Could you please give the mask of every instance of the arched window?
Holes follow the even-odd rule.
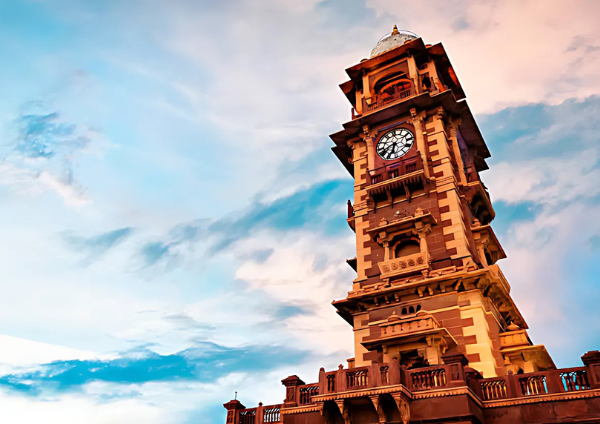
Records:
[[[408,78],[406,74],[402,72],[398,72],[384,77],[377,81],[374,87],[375,93],[380,94],[385,98],[387,96],[393,96],[395,93],[408,90],[410,89],[412,84],[410,79]]]
[[[407,240],[396,245],[395,250],[395,258],[398,258],[404,256],[415,254],[420,252],[420,243],[415,240]]]

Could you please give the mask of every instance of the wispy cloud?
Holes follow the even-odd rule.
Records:
[[[600,141],[600,122],[595,118],[600,112],[600,97],[592,96],[582,100],[568,100],[558,105],[537,104],[517,107],[504,110],[496,114],[482,117],[481,125],[494,154],[494,163],[490,170],[482,176],[489,185],[494,198],[509,203],[530,202],[564,208],[569,203],[581,198],[590,200],[600,195]]]
[[[83,263],[88,264],[97,259],[112,248],[123,242],[134,233],[134,229],[131,227],[124,227],[89,237],[84,237],[76,235],[70,232],[63,233],[63,238],[70,248],[86,256]]]
[[[0,183],[9,186],[16,192],[34,194],[49,190],[56,192],[68,205],[79,206],[87,204],[91,201],[84,188],[74,177],[74,164],[78,154],[85,152],[99,135],[97,131],[64,120],[59,111],[46,112],[50,107],[42,102],[28,102],[19,115],[5,131],[4,153],[0,165]]]
[[[181,263],[187,251],[194,249],[195,243],[206,236],[207,220],[196,220],[196,221],[180,224],[171,229],[164,239],[162,240],[148,242],[143,245],[139,253],[139,257],[142,263],[142,268],[146,268],[152,266],[160,264],[165,270],[171,270]]]
[[[325,235],[337,234],[349,231],[344,219],[345,203],[351,194],[351,184],[349,179],[318,182],[291,194],[277,199],[271,202],[255,201],[245,210],[234,212],[228,216],[211,222],[207,220],[198,220],[177,225],[161,240],[150,241],[143,245],[139,253],[144,268],[160,264],[166,270],[171,270],[184,262],[185,256],[199,247],[210,257],[264,229],[285,232],[293,230],[303,229],[321,232]],[[272,248],[266,247],[263,249],[248,253],[254,260],[265,261],[272,252]]]

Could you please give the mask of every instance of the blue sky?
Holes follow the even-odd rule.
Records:
[[[513,295],[530,326],[533,342],[545,344],[559,366],[577,366],[583,353],[600,347],[599,276],[600,270],[600,96],[600,5],[594,0],[555,1],[550,9],[543,0],[415,2],[391,0],[345,1],[294,0],[170,1],[0,1],[0,222],[2,238],[0,245],[0,398],[6,423],[192,423],[222,423],[223,405],[237,391],[244,404],[277,403],[285,396],[279,380],[295,372],[307,381],[316,381],[319,367],[333,368],[353,355],[351,330],[329,304],[347,295],[353,275],[345,260],[354,256],[353,234],[344,222],[346,201],[352,195],[352,181],[331,153],[328,136],[350,118],[350,107],[337,85],[345,80],[344,69],[367,57],[377,40],[396,24],[422,36],[427,43],[444,42],[492,154],[490,169],[482,175],[498,213],[493,225],[509,257],[500,264],[512,284]]]

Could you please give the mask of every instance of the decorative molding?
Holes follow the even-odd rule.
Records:
[[[592,390],[588,390],[564,393],[530,396],[523,398],[513,398],[500,400],[486,401],[483,402],[484,407],[487,408],[508,407],[518,405],[545,402],[549,402],[571,400],[591,398],[596,397],[600,397],[600,389],[594,389]]]
[[[294,414],[310,412],[314,412],[321,411],[324,405],[320,405],[316,404],[314,405],[308,405],[299,407],[285,408],[281,408],[280,413],[282,415]]]
[[[441,397],[452,396],[467,395],[481,407],[484,407],[484,404],[478,396],[468,387],[464,386],[465,387],[453,388],[446,388],[440,389],[430,390],[419,392],[413,394],[413,400],[425,399]]]
[[[378,388],[363,389],[354,391],[333,393],[314,396],[311,398],[315,401],[322,402],[339,399],[346,399],[390,393],[401,392],[409,399],[413,399],[413,395],[404,385],[400,384],[398,385],[390,386],[386,386]]]

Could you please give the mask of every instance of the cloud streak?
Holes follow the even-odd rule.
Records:
[[[308,352],[288,349],[278,346],[253,346],[229,348],[205,341],[175,354],[163,355],[147,350],[132,351],[113,360],[80,360],[58,361],[43,365],[33,371],[0,376],[0,384],[17,391],[33,395],[40,395],[47,392],[64,392],[81,390],[82,386],[95,382],[101,382],[121,384],[143,384],[151,382],[173,382],[178,381],[213,382],[228,374],[241,371],[248,372],[263,372],[288,364],[292,364],[307,358]]]
[[[75,235],[69,232],[63,234],[63,239],[71,249],[85,255],[86,256],[85,263],[89,264],[103,255],[108,251],[120,244],[130,237],[134,232],[133,227],[124,227],[90,237],[84,237]]]
[[[43,112],[49,108],[42,102],[30,102],[24,107],[24,111],[11,123],[4,137],[9,140],[4,146],[7,150],[0,164],[0,183],[8,186],[18,193],[38,194],[48,190],[55,192],[70,206],[81,206],[89,204],[91,201],[82,185],[74,177],[74,164],[78,155],[88,151],[94,139],[98,137],[98,132],[66,121],[61,116],[60,111]]]

